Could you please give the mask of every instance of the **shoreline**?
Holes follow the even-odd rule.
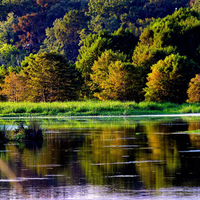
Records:
[[[89,118],[140,118],[157,117],[185,117],[183,116],[190,117],[200,117],[200,113],[184,113],[182,114],[156,114],[134,115],[107,115],[85,116],[81,115],[83,116],[9,116],[11,117],[5,116],[0,116],[0,119],[21,119],[25,118],[30,119],[36,118],[41,119],[52,119],[57,118],[64,119],[68,119]]]

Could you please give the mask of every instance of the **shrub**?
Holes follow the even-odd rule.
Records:
[[[192,78],[189,84],[189,87],[187,91],[188,97],[187,102],[191,103],[200,102],[200,74],[196,74],[195,78]]]

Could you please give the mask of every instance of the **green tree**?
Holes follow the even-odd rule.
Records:
[[[139,74],[137,70],[137,68],[130,63],[125,63],[123,62],[127,59],[126,58],[123,54],[119,53],[114,53],[114,52],[110,50],[104,52],[93,65],[92,68],[93,73],[91,75],[92,82],[92,86],[91,89],[95,91],[94,96],[101,100],[134,100],[138,101],[139,93],[138,89],[139,81]]]
[[[70,10],[78,9],[78,7],[75,2],[73,3],[72,1],[60,0],[61,1],[57,2],[50,7],[47,11],[47,15],[46,13],[48,25],[52,27],[52,25],[56,19],[64,18],[62,17]]]
[[[53,23],[53,27],[51,28],[47,28],[46,31],[46,38],[43,43],[43,47],[42,45],[41,48],[40,52],[49,52],[53,50],[55,50],[59,52],[60,53],[64,53],[69,60],[69,61],[74,63],[75,62],[78,55],[78,51],[79,47],[78,44],[80,39],[79,32],[83,29],[87,29],[87,22],[89,19],[84,13],[84,12],[76,10],[72,10],[67,13],[63,18],[64,19],[58,19]]]
[[[14,22],[15,24],[17,19],[14,17],[14,13],[9,13],[7,16],[7,17],[6,21],[0,21],[0,47],[4,44],[14,44],[14,43],[16,39],[16,34],[14,32],[12,26]]]
[[[152,66],[152,72],[148,74],[147,81],[148,79],[147,86],[144,90],[146,92],[145,95],[145,100],[150,101],[155,101],[170,102],[181,103],[187,100],[187,90],[190,79],[195,76],[195,73],[199,71],[199,69],[198,65],[191,60],[187,59],[185,56],[181,56],[178,54],[172,54],[168,56],[163,60],[158,61],[158,63]]]
[[[13,13],[9,13],[7,17],[6,21],[1,21],[0,24],[0,65],[4,65],[6,67],[12,66],[13,67],[20,66],[21,62],[24,58],[26,54],[26,51],[23,49],[17,49],[14,45],[17,40],[17,34],[15,33],[14,32],[12,27],[15,22],[16,24],[17,18]]]
[[[100,30],[105,29],[111,32],[112,32],[118,29],[123,24],[121,23],[126,21],[127,25],[130,22],[135,22],[139,16],[139,12],[140,6],[144,5],[144,1],[140,1],[118,0],[111,0],[113,1],[107,0],[95,0],[97,1],[90,0],[88,4],[88,13],[87,13],[91,18],[89,25],[90,30],[95,33],[98,33]]]
[[[91,69],[93,65],[95,60],[99,60],[98,59],[105,50],[109,50],[110,49],[117,52],[118,51],[125,54],[127,59],[126,61],[129,61],[131,57],[133,51],[137,42],[137,39],[132,32],[126,30],[122,27],[113,33],[109,33],[108,31],[104,30],[98,32],[98,34],[91,34],[87,35],[83,34],[81,36],[81,40],[80,42],[82,46],[80,47],[79,54],[77,58],[76,66],[79,71],[81,72],[83,79],[84,83],[84,87],[82,88],[83,94],[87,96],[87,97],[91,95],[90,94],[88,86],[88,82],[90,82],[90,75],[92,71]]]
[[[3,44],[0,48],[0,65],[5,65],[7,67],[11,66],[15,67],[20,65],[21,59],[20,51],[14,46],[10,44],[11,45],[5,44]]]
[[[144,20],[148,18],[162,18],[173,13],[175,9],[182,7],[187,7],[189,0],[179,0],[181,1],[172,0],[168,1],[164,0],[155,1],[139,0],[131,0],[133,1],[125,0],[111,0],[113,1],[107,0],[90,0],[88,4],[88,14],[91,18],[89,25],[90,30],[96,33],[101,30],[105,29],[111,32],[118,29],[124,23],[128,25],[132,24],[136,25],[136,21],[139,19]]]
[[[172,14],[162,19],[154,20],[143,32],[140,37],[140,41],[133,55],[133,60],[134,64],[143,66],[143,65],[149,57],[144,55],[152,54],[149,52],[154,51],[154,53],[157,49],[161,50],[165,53],[167,52],[168,55],[173,52],[178,52],[182,55],[186,55],[190,59],[192,59],[199,64],[200,63],[199,50],[200,40],[199,36],[200,28],[200,17],[198,13],[194,11],[187,9],[182,9],[182,8]],[[155,64],[160,58],[159,56],[157,59],[154,59]],[[172,50],[166,50],[166,48],[170,48]],[[144,52],[143,49],[147,49]],[[140,59],[143,58],[143,60]]]
[[[196,11],[199,12],[200,12],[200,1],[198,0],[192,0],[194,1],[190,1],[191,5],[191,8]]]
[[[147,80],[147,74],[151,72],[151,66],[156,63],[160,60],[164,60],[167,55],[179,53],[180,55],[187,56],[188,59],[192,59],[198,64],[200,64],[199,48],[200,42],[199,34],[200,30],[200,20],[199,16],[197,12],[186,9],[180,9],[172,14],[162,19],[154,20],[149,26],[145,28],[140,36],[138,45],[136,47],[132,57],[133,64],[141,68],[142,74],[141,78],[142,78],[141,90],[145,87]]]
[[[26,84],[28,88],[29,94],[26,100],[31,101],[37,101],[35,102],[42,101],[46,102],[49,101],[65,101],[75,99],[77,98],[77,93],[78,86],[74,84],[76,79],[75,74],[73,69],[71,69],[69,64],[65,57],[59,54],[54,52],[38,54],[34,55],[36,56],[31,55],[26,60],[23,64],[23,72],[24,80],[26,80]]]
[[[16,16],[20,17],[25,15],[29,13],[29,14],[31,13],[35,13],[39,11],[40,9],[37,4],[37,1],[27,0],[23,1],[25,0],[4,0],[7,2],[5,4],[8,8],[8,10],[12,11]]]
[[[187,102],[192,103],[197,103],[195,102],[199,103],[200,101],[200,74],[196,74],[195,78],[192,78],[189,84],[189,87],[187,91],[188,97]]]
[[[147,74],[151,72],[151,66],[161,60],[166,59],[164,58],[172,53],[176,53],[176,52],[175,48],[171,46],[164,48],[156,48],[149,46],[145,45],[137,46],[133,54],[133,64],[138,67],[140,68],[141,75],[141,79],[140,90],[143,91],[143,87],[144,89],[146,86],[147,78]],[[143,98],[140,100],[144,100],[144,96]],[[142,92],[140,93],[142,94]]]

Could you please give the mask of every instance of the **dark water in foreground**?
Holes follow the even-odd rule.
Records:
[[[166,199],[174,200],[183,199],[200,199],[200,129],[200,119],[193,119],[169,118],[156,120],[140,119],[123,119],[116,121],[112,120],[105,122],[102,120],[57,120],[47,121],[43,120],[39,122],[43,128],[44,141],[36,143],[17,143],[11,142],[0,145],[0,199],[112,199],[157,199],[155,200]],[[14,124],[18,123],[11,120],[1,123]]]

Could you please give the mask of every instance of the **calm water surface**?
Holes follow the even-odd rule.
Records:
[[[190,119],[175,118],[159,119],[137,119],[126,118],[122,119],[104,121],[103,119],[59,120],[40,120],[39,122],[43,130],[44,140],[36,143],[32,142],[17,143],[11,142],[4,144],[0,144],[0,199],[100,199],[154,199],[158,200],[163,199],[177,200],[182,199],[200,199],[200,119],[196,118]],[[19,124],[19,120],[3,120],[1,124],[7,124],[8,129],[14,127]],[[25,125],[30,122],[27,120],[21,120]]]

